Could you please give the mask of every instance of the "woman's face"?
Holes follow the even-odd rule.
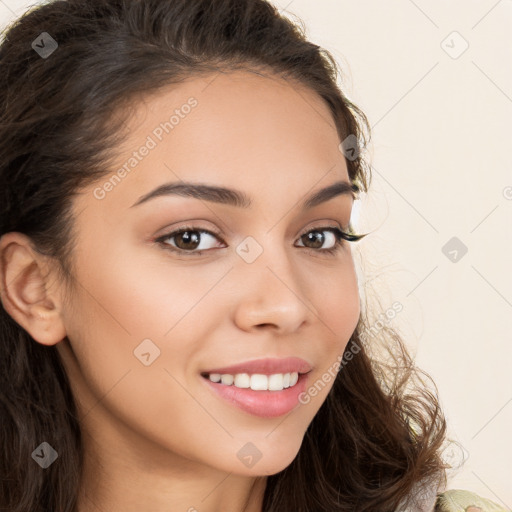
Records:
[[[350,243],[343,240],[333,255],[324,250],[336,247],[335,228],[348,229],[353,199],[350,193],[339,193],[313,206],[302,204],[320,190],[349,178],[339,139],[328,108],[313,91],[281,80],[239,71],[190,80],[166,89],[140,103],[129,123],[129,135],[107,177],[84,190],[74,202],[78,237],[75,255],[75,290],[61,313],[68,337],[56,345],[64,360],[78,404],[83,427],[101,450],[101,456],[116,454],[128,461],[152,468],[174,461],[188,468],[200,464],[243,475],[275,474],[290,464],[298,452],[305,432],[332,387],[333,367],[343,353],[360,315],[359,296]],[[210,381],[203,373],[262,359],[302,358],[306,365],[249,367],[249,376],[237,377],[236,384],[281,386],[288,383],[285,373],[311,370],[285,391],[254,390],[231,385]],[[246,205],[233,204],[233,192],[206,192],[199,199],[184,190],[140,200],[160,186],[185,183],[230,189],[246,196]],[[185,227],[189,232],[166,236]],[[250,377],[254,373],[272,377]]]

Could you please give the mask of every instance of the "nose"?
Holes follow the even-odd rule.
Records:
[[[291,333],[297,330],[304,324],[311,322],[317,315],[314,306],[307,300],[307,286],[296,263],[290,261],[282,249],[273,251],[266,250],[253,262],[249,264],[244,261],[238,263],[234,278],[239,280],[239,286],[235,314],[235,321],[239,328],[248,331],[270,328],[281,334]]]

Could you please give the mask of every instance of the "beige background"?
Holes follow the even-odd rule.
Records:
[[[512,446],[510,435],[512,420],[512,272],[512,168],[510,120],[512,113],[512,1],[374,0],[273,0],[286,15],[297,15],[305,21],[309,38],[333,53],[344,73],[340,83],[349,97],[366,112],[373,129],[369,153],[374,170],[370,195],[362,199],[356,227],[375,232],[356,246],[355,253],[365,261],[363,282],[378,290],[383,313],[398,301],[404,308],[390,323],[402,332],[420,367],[429,373],[436,382],[449,424],[449,435],[463,445],[467,460],[461,469],[452,472],[448,487],[468,489],[512,509]],[[3,26],[35,2],[0,0],[0,18]],[[469,250],[463,255],[457,246],[441,250],[453,236]],[[461,455],[447,448],[446,456],[449,461]]]

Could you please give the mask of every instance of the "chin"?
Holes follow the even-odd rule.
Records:
[[[255,453],[252,461],[249,456],[248,461],[244,461],[245,456],[241,455],[241,461],[237,463],[235,468],[230,468],[232,472],[242,475],[251,476],[264,476],[273,475],[279,473],[288,467],[293,461],[297,455],[300,445],[294,450],[283,451],[282,447],[269,448],[260,452],[261,456]],[[265,452],[268,450],[267,455]]]

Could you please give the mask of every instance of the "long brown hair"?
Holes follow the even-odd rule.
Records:
[[[36,250],[59,261],[63,279],[73,279],[72,256],[75,237],[70,207],[79,190],[102,176],[123,135],[124,122],[138,96],[198,74],[237,69],[261,70],[298,81],[317,93],[330,108],[341,142],[351,136],[362,149],[369,142],[370,126],[363,112],[347,98],[338,85],[339,69],[331,54],[306,39],[304,26],[280,15],[277,9],[264,0],[63,0],[47,2],[27,12],[6,30],[0,49],[0,235],[16,230],[30,237]],[[378,330],[379,345],[386,347],[391,357],[381,360],[371,355],[373,339],[364,338],[372,318],[362,313],[329,395],[308,428],[296,459],[280,473],[268,476],[263,512],[288,512],[395,511],[400,506],[411,507],[420,484],[444,485],[446,478],[441,452],[446,426],[438,401],[415,365],[399,335],[387,324]],[[0,307],[0,509],[12,512],[76,512],[83,457],[80,426],[68,379],[54,346],[48,347],[36,342]],[[363,192],[368,190],[372,173],[362,154],[352,152],[347,164],[350,178]],[[58,462],[43,470],[32,460],[31,453],[45,440],[59,453]]]

